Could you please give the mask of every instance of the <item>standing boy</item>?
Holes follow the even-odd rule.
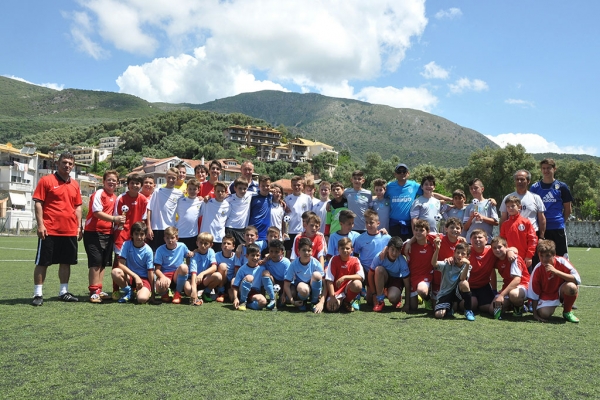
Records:
[[[501,225],[500,236],[506,239],[508,247],[513,247],[517,249],[518,255],[523,258],[528,269],[532,270],[532,259],[535,253],[538,240],[534,229],[529,219],[525,218],[520,215],[521,206],[521,202],[519,198],[515,196],[508,196],[505,200],[505,206],[508,216],[507,220]]]
[[[170,226],[175,226],[177,203],[180,198],[184,196],[182,192],[174,187],[178,176],[178,169],[172,166],[166,173],[166,186],[155,191],[148,205],[147,216],[147,235],[150,242],[150,246],[154,251],[164,243],[164,230]]]
[[[410,211],[412,228],[414,234],[415,224],[416,220],[424,220],[428,222],[430,228],[430,232],[437,233],[437,222],[440,220],[441,202],[432,196],[435,189],[435,178],[430,175],[423,177],[421,184],[423,195],[415,199]]]
[[[321,181],[319,185],[319,190],[320,200],[316,201],[317,202],[313,201],[312,211],[319,217],[321,221],[321,225],[319,231],[324,234],[325,234],[327,214],[327,205],[330,200],[331,187],[331,183],[326,181]]]
[[[229,214],[225,224],[225,233],[233,236],[236,240],[236,245],[244,243],[244,230],[248,223],[250,204],[252,192],[247,191],[248,187],[247,181],[243,178],[237,178],[233,183],[234,193],[225,199],[229,203],[230,209]]]
[[[354,230],[360,234],[366,231],[364,213],[371,205],[372,195],[370,190],[367,190],[362,187],[365,181],[364,174],[361,170],[354,170],[351,179],[352,188],[345,189],[344,194],[348,203],[348,209],[354,212],[356,216],[355,221]]]
[[[231,211],[230,202],[225,201],[227,194],[227,186],[222,182],[215,182],[214,187],[214,198],[211,198],[203,204],[200,211],[201,221],[200,232],[206,232],[212,234],[214,239],[212,248],[215,252],[219,252],[221,249],[223,239],[226,234],[226,223]]]
[[[304,186],[304,178],[299,176],[295,176],[291,179],[292,193],[284,198],[287,208],[287,213],[290,218],[288,225],[288,232],[290,240],[285,242],[286,246],[286,251],[288,258],[290,255],[295,236],[303,231],[302,220],[302,215],[303,213],[312,209],[312,199],[303,192]]]
[[[339,182],[334,182],[331,186],[331,188],[333,199],[329,202],[327,207],[326,228],[324,234],[326,237],[330,237],[330,233],[335,233],[340,229],[339,214],[344,210],[348,210],[348,203],[346,198],[344,195],[344,189],[343,185]]]
[[[494,202],[490,199],[483,198],[484,188],[482,181],[478,178],[474,178],[468,183],[470,192],[473,198],[473,202],[466,207],[463,219],[464,228],[466,231],[465,238],[470,238],[473,231],[477,229],[485,231],[486,237],[491,239],[493,236],[493,227],[498,225],[498,214]]]
[[[411,278],[410,310],[416,310],[418,307],[418,296],[422,299],[427,310],[433,310],[433,306],[430,291],[433,278],[433,269],[431,265],[431,261],[434,250],[433,243],[429,241],[427,236],[430,230],[428,222],[424,220],[417,220],[413,231],[416,241],[411,247],[411,252],[408,262]],[[404,248],[404,254],[408,256]]]
[[[390,199],[385,197],[387,185],[386,180],[379,178],[373,181],[373,184],[375,196],[372,200],[371,208],[376,211],[379,217],[380,224],[378,228],[381,229],[385,229],[389,232],[389,222],[391,206],[389,205],[391,204]]]
[[[266,240],[267,236],[267,231],[271,221],[271,212],[273,200],[273,197],[270,191],[271,180],[268,175],[260,175],[258,179],[259,181],[259,191],[251,199],[249,211],[249,216],[248,225],[252,225],[256,227],[258,231],[258,240]]]
[[[200,214],[200,210],[203,204],[202,199],[198,197],[200,183],[193,177],[187,184],[187,197],[181,197],[178,201],[176,211],[178,218],[175,225],[179,233],[179,240],[186,245],[188,249],[192,251],[196,249],[196,240],[198,233],[198,221]]]

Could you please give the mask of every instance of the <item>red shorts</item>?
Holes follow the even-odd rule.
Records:
[[[140,277],[140,278],[142,281],[143,287],[146,288],[150,291],[152,291],[152,286],[150,282],[147,278]],[[129,282],[130,286],[134,289],[137,287],[133,278],[130,278]]]
[[[428,284],[429,285],[431,285],[432,279],[432,274],[429,273],[424,275],[416,276],[411,274],[411,292],[414,293],[417,291],[417,287],[419,283],[424,282]]]
[[[173,271],[169,272],[163,273],[164,276],[172,281],[175,273],[177,271]]]

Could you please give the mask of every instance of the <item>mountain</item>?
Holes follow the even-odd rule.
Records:
[[[382,105],[375,105],[355,100],[334,98],[312,93],[304,94],[273,91],[261,91],[252,93],[246,93],[198,105],[188,104],[181,105],[186,107],[224,113],[236,112],[263,119],[274,126],[285,125],[291,133],[309,139],[315,139],[335,146],[337,150],[349,149],[353,156],[362,159],[367,152],[378,152],[385,159],[393,155],[399,156],[402,161],[410,165],[426,163],[448,167],[458,167],[466,165],[471,152],[485,147],[498,148],[496,144],[475,130],[463,127],[446,119],[421,111],[404,108],[400,109]]]

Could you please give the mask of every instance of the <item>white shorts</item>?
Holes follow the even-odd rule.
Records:
[[[559,288],[555,299],[545,300],[538,300],[537,310],[538,309],[546,307],[556,307],[560,306],[561,302],[561,295],[562,288],[565,284],[567,282],[564,282]]]

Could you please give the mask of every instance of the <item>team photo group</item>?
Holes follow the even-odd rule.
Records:
[[[565,225],[571,213],[572,196],[566,184],[554,178],[557,168],[554,159],[544,159],[539,163],[542,179],[532,183],[530,170],[514,171],[515,191],[498,200],[485,197],[484,182],[474,177],[468,184],[470,197],[459,188],[449,197],[435,192],[435,176],[424,176],[420,183],[410,179],[410,168],[402,163],[395,167],[393,180],[374,179],[371,190],[363,188],[366,179],[360,169],[353,172],[349,182],[319,182],[298,175],[291,179],[291,193],[265,175],[255,176],[252,161],[243,162],[240,177],[229,183],[219,180],[223,167],[217,159],[195,168],[194,177],[188,180],[185,164],[168,169],[163,186],[157,187],[152,175],[128,174],[124,191],[118,196],[119,176],[113,169],[104,172],[102,186],[90,196],[87,215],[82,215],[83,205],[79,184],[69,176],[75,163],[73,154],[66,152],[59,157],[55,173],[41,178],[33,194],[38,238],[32,306],[44,305],[43,285],[49,265],[58,264],[59,300],[67,302],[80,301],[68,288],[71,266],[78,263],[78,241],[82,241],[87,255],[90,303],[119,302],[190,304],[196,307],[208,302],[230,303],[235,310],[299,310],[315,312],[391,311],[414,312],[423,307],[435,318],[455,317],[474,322],[477,314],[496,319],[520,317],[529,312],[538,321],[545,322],[560,308],[564,319],[575,324],[580,320],[572,313],[582,279],[569,261]],[[112,289],[102,287],[107,266],[112,280]],[[499,225],[499,235],[492,234]]]

